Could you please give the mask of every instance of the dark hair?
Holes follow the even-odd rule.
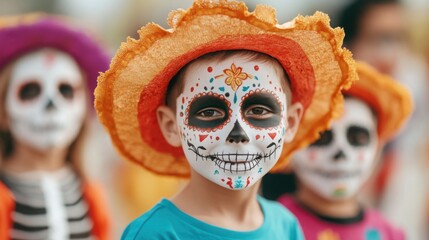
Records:
[[[400,5],[400,0],[354,0],[340,12],[338,21],[338,25],[344,28],[346,34],[345,35],[344,43],[347,45],[354,41],[357,37],[359,32],[362,19],[368,11],[371,8],[378,5],[382,5],[395,4]]]

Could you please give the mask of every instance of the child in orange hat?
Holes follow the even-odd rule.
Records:
[[[319,139],[306,149],[297,152],[293,159],[293,166],[299,181],[297,193],[295,197],[284,195],[278,201],[289,209],[298,219],[302,227],[306,239],[387,239],[392,240],[405,238],[403,232],[390,225],[379,213],[373,210],[363,208],[358,201],[357,196],[359,190],[375,168],[377,154],[383,146],[400,128],[411,113],[412,105],[411,98],[406,89],[387,76],[380,73],[363,63],[358,63],[357,68],[359,79],[345,94],[344,114],[340,119],[334,122],[331,129],[322,133]]]
[[[273,8],[266,6],[257,6],[254,12],[249,12],[244,3],[233,1],[209,1],[197,0],[190,9],[171,12],[169,19],[171,30],[165,30],[154,24],[148,24],[139,31],[140,40],[129,39],[121,47],[114,58],[110,69],[99,78],[99,84],[96,90],[96,106],[100,119],[109,132],[117,148],[124,157],[160,174],[190,177],[189,183],[179,194],[170,200],[164,199],[128,226],[123,235],[123,239],[149,238],[156,239],[302,239],[301,231],[294,217],[280,205],[256,196],[261,177],[273,169],[281,169],[292,152],[314,140],[318,131],[326,128],[330,119],[340,111],[342,101],[341,90],[356,78],[354,64],[348,51],[341,48],[343,33],[340,29],[330,29],[328,17],[320,12],[310,17],[297,17],[294,22],[278,25]]]

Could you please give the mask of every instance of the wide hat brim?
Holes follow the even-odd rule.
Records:
[[[95,105],[100,120],[109,132],[116,147],[123,157],[135,162],[156,173],[186,177],[190,175],[190,168],[182,149],[170,146],[163,137],[157,123],[156,110],[159,106],[164,104],[166,91],[169,81],[181,68],[194,59],[207,53],[225,50],[250,50],[267,54],[277,59],[286,70],[291,82],[293,102],[301,102],[304,106],[305,112],[297,134],[293,141],[284,145],[282,154],[273,171],[283,168],[292,152],[307,145],[317,138],[319,133],[327,128],[331,119],[340,115],[343,101],[341,91],[352,83],[357,77],[353,60],[349,51],[341,47],[344,34],[342,29],[332,29],[329,25],[329,16],[319,12],[309,17],[299,16],[291,22],[280,25],[277,22],[274,8],[258,5],[254,12],[249,12],[244,3],[232,1],[213,1],[196,0],[190,9],[173,11],[169,17],[169,23],[172,29],[166,30],[152,22],[139,30],[139,40],[128,38],[127,42],[123,43],[113,59],[109,70],[100,75],[95,93],[96,98]]]
[[[356,64],[359,80],[354,83],[351,87],[343,93],[362,100],[370,106],[375,112],[377,116],[377,129],[379,141],[384,143],[394,137],[410,116],[412,112],[413,106],[412,98],[409,91],[402,85],[387,75],[381,73],[364,62],[358,62]]]
[[[0,53],[0,70],[21,56],[32,51],[43,48],[51,48],[62,51],[73,57],[85,75],[87,82],[88,90],[93,100],[93,92],[97,84],[96,80],[100,72],[106,71],[109,66],[110,59],[107,53],[92,39],[85,33],[72,27],[65,18],[40,13],[38,14],[30,14],[4,17],[0,18],[0,46],[2,46]]]

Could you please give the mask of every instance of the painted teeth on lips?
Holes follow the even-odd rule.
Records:
[[[217,159],[224,162],[228,162],[233,164],[238,163],[244,163],[252,161],[258,159],[262,159],[263,155],[264,154],[258,153],[254,154],[248,153],[244,154],[232,153],[220,153],[216,154],[209,155],[212,161]]]

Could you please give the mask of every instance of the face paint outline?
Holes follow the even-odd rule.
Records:
[[[262,88],[258,88],[260,89],[251,90],[243,96],[241,98],[240,104],[239,104],[241,111],[240,109],[241,118],[245,124],[246,123],[250,128],[257,130],[266,130],[273,131],[278,130],[278,129],[281,124],[281,122],[284,117],[284,108],[280,101],[278,95],[274,93],[275,92]],[[242,106],[246,99],[260,93],[265,93],[270,96],[274,98],[278,108],[279,106],[279,113],[280,113],[277,125],[275,126],[266,127],[262,127],[256,126],[248,120],[245,116],[245,111],[248,109],[243,109]]]
[[[379,145],[377,127],[377,117],[374,113],[372,108],[363,101],[355,98],[345,98],[345,113],[339,120],[335,121],[331,128],[333,135],[332,141],[328,145],[320,146],[311,146],[306,149],[297,152],[293,159],[295,169],[300,181],[304,182],[306,186],[313,190],[319,195],[334,201],[348,198],[355,195],[369,177],[374,168],[376,162],[377,152]],[[358,126],[369,131],[369,144],[365,146],[354,146],[348,140],[346,135],[351,126]],[[319,155],[312,160],[307,155],[315,150]],[[344,156],[340,159],[335,159],[335,156],[342,151]],[[337,186],[341,186],[342,191],[336,191],[341,188]]]
[[[85,77],[79,65],[74,58],[67,53],[55,49],[47,48],[43,48],[23,55],[12,65],[5,102],[8,119],[10,123],[9,129],[17,144],[25,144],[35,149],[42,151],[58,147],[65,147],[73,143],[73,142],[80,133],[87,114],[88,105],[87,100],[88,96],[85,87]],[[82,91],[75,95],[75,100],[67,101],[58,94],[58,83],[61,81],[73,86],[81,86]],[[28,101],[23,100],[20,96],[23,86],[33,82],[40,86],[40,92],[38,97]],[[44,61],[47,55],[54,56],[52,63],[48,67]],[[57,108],[51,108],[59,105],[62,107]]]
[[[210,133],[223,129],[231,120],[232,114],[231,103],[221,94],[215,93],[211,91],[209,92],[204,92],[197,94],[189,101],[188,100],[188,105],[185,111],[185,125],[191,129],[195,131],[198,131]],[[189,124],[190,111],[192,104],[203,96],[211,96],[219,99],[225,103],[228,109],[227,115],[228,115],[224,122],[220,124],[220,125],[213,128],[211,127],[203,128],[194,126]]]
[[[184,109],[183,115],[177,110],[176,115],[177,121],[182,132],[181,144],[188,162],[195,171],[214,183],[233,190],[238,190],[250,187],[271,169],[277,161],[284,144],[281,128],[286,127],[286,114],[287,104],[286,93],[274,90],[282,87],[280,78],[258,78],[253,71],[255,62],[260,66],[258,74],[262,75],[277,76],[276,68],[269,62],[256,60],[251,62],[245,57],[238,57],[224,58],[220,61],[204,60],[189,67],[183,76],[184,82],[183,90],[177,98],[176,109]],[[201,129],[197,130],[185,124],[185,120],[190,116],[185,114],[191,100],[198,94],[210,91],[222,95],[230,102],[231,120],[220,130],[210,133]],[[280,102],[282,114],[281,125],[274,131],[265,128],[255,131],[248,123],[243,121],[240,106],[242,97],[250,91],[263,89],[271,90],[267,93],[276,98],[276,102]],[[209,160],[210,155],[226,153],[223,157],[228,161],[228,156],[235,161],[237,153],[254,153],[259,152],[268,153],[274,146],[268,149],[266,147],[279,141],[283,144],[277,144],[278,148],[270,154],[265,162],[261,161],[256,166],[249,170],[254,165],[247,163],[246,167],[242,164],[236,164],[232,166],[228,163],[221,162],[216,165],[213,161]],[[248,75],[253,77],[244,81],[234,92],[232,87],[225,82],[225,74],[222,74],[222,69],[229,69],[232,63],[243,68]],[[227,142],[227,138],[233,129],[233,125],[237,120],[250,139],[249,143],[245,144],[241,142]],[[188,145],[188,141],[204,156],[200,158]],[[238,184],[239,188],[234,188],[234,183],[239,177],[243,180],[244,184]],[[250,103],[263,103],[258,99],[253,99]],[[188,113],[193,114],[199,109],[195,108]],[[210,112],[207,119],[215,119]],[[231,179],[231,185],[226,185],[227,179]],[[212,67],[212,72],[208,72],[208,67]],[[247,156],[238,156],[237,159],[244,158]],[[267,85],[261,87],[266,81]],[[273,84],[268,84],[269,79]],[[260,135],[259,139],[254,137]],[[192,86],[194,91],[190,91]],[[205,115],[201,115],[203,120]],[[207,106],[202,104],[200,106]]]

